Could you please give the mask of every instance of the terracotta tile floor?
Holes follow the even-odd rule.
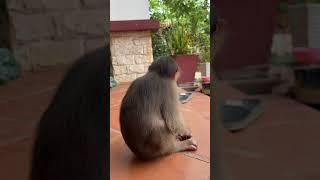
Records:
[[[265,107],[265,111],[250,127],[243,131],[233,134],[224,131],[223,136],[223,141],[225,148],[226,159],[232,174],[236,180],[246,180],[251,179],[268,180],[272,179],[291,180],[302,180],[300,179],[313,180],[320,179],[320,161],[319,159],[320,145],[319,141],[320,137],[319,129],[320,125],[320,111],[313,109],[287,98],[274,95],[260,96],[263,101]],[[235,98],[240,97],[244,97],[245,95],[234,89],[224,84],[218,85],[220,96],[224,98],[231,97]]]
[[[65,71],[65,67],[59,67],[47,71],[35,73],[26,73],[19,79],[4,86],[0,86],[0,180],[28,180],[28,175],[31,149],[33,138],[33,134],[36,124],[40,118],[41,115],[47,106],[54,91],[57,85]]]
[[[121,101],[128,87],[128,84],[123,84],[112,89],[110,93],[111,117],[110,128],[111,126],[110,155],[110,174],[112,180],[124,180],[128,179],[132,180],[149,179],[158,180],[156,179],[181,180],[207,180],[210,175],[210,98],[207,96],[200,93],[194,93],[192,99],[188,103],[181,105],[183,116],[186,122],[192,129],[194,138],[197,140],[199,148],[195,153],[179,153],[168,156],[152,162],[140,162],[135,159],[133,155],[124,142],[119,129],[119,109]]]
[[[320,112],[286,98],[275,96],[262,96],[266,107],[265,112],[257,121],[244,131],[234,134],[223,131],[223,138],[227,162],[235,180],[257,179],[262,180],[278,179],[285,180],[320,180],[320,162],[319,158],[320,146],[319,140]],[[59,81],[64,73],[63,69],[58,68],[48,71],[26,74],[20,79],[5,86],[0,86],[0,180],[27,180],[30,156],[30,150],[35,124],[46,107]],[[200,180],[209,178],[209,139],[209,97],[195,93],[192,99],[189,103],[182,105],[183,114],[187,122],[191,127],[199,144],[199,150],[192,154],[181,153],[172,155],[150,163],[137,162],[123,141],[119,130],[118,115],[120,102],[128,85],[115,87],[111,92],[111,135],[110,139],[111,147],[110,152],[111,174],[112,180],[159,179],[181,179]],[[245,95],[221,83],[218,87],[221,93],[221,97],[241,97]]]

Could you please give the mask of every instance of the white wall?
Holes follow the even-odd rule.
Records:
[[[110,20],[113,21],[132,20],[137,20],[150,19],[149,10],[149,5],[148,0],[111,0],[110,3]]]

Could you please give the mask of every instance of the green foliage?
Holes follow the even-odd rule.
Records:
[[[320,0],[307,0],[307,3],[320,3]]]
[[[162,27],[158,32],[153,34],[152,38],[153,44],[154,57],[158,57],[163,55],[174,54],[188,54],[192,53],[199,54],[200,58],[202,62],[210,62],[210,40],[209,11],[209,0],[183,0],[185,1],[177,0],[149,0],[150,6],[150,10],[151,18],[160,20],[161,22],[165,22],[172,25],[169,27]]]
[[[272,65],[285,65],[292,64],[294,61],[294,57],[291,57],[293,56],[289,53],[279,55],[277,54],[272,53],[271,56],[271,61]]]
[[[190,34],[185,28],[184,26],[174,25],[176,26],[171,27],[170,31],[167,33],[166,40],[167,44],[169,48],[170,52],[171,55],[180,54],[188,54],[192,53],[192,50],[190,46],[191,42],[190,44],[191,39]]]
[[[167,43],[163,34],[167,30],[164,28],[160,28],[158,32],[156,33],[152,33],[152,39],[153,55],[155,59],[157,59],[162,56],[166,56],[170,55],[169,49],[167,47]]]
[[[294,3],[292,4],[299,4],[312,3],[320,3],[320,0],[296,0],[292,2]]]
[[[287,13],[288,11],[288,3],[284,2],[279,2],[278,6],[277,7],[277,12],[281,14]]]

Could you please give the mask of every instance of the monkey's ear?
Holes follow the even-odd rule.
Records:
[[[171,76],[171,79],[177,81],[180,77],[179,71],[177,71],[173,76],[172,78]]]

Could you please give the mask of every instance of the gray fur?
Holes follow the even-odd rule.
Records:
[[[149,72],[147,74],[133,81],[122,101],[120,112],[120,122],[121,132],[126,143],[131,150],[141,159],[152,159],[163,155],[185,150],[193,144],[192,140],[188,139],[183,141],[177,137],[187,135],[191,136],[191,132],[185,126],[180,114],[177,88],[176,82],[173,80],[168,78],[164,78],[155,72]]]

